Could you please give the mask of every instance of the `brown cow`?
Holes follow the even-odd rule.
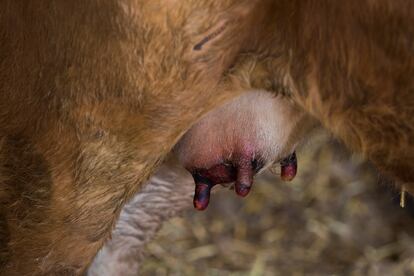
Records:
[[[0,110],[1,172],[0,195],[1,273],[8,275],[67,274],[79,274],[85,269],[108,236],[123,205],[139,188],[187,129],[203,114],[241,92],[242,88],[220,80],[239,52],[253,44],[261,26],[268,19],[265,1],[201,1],[197,0],[179,1],[114,0],[110,1],[84,0],[26,1],[4,0],[0,5]]]
[[[22,1],[6,0],[1,4],[0,17],[1,192],[1,214],[2,272],[11,275],[50,273],[81,273],[106,238],[123,204],[139,187],[187,129],[203,114],[244,89],[259,88],[271,91],[283,91],[355,151],[362,153],[384,171],[401,181],[414,183],[414,140],[414,95],[413,70],[414,4],[408,1],[396,0],[370,1],[286,0],[228,1],[157,1],[132,0],[104,1]]]
[[[247,87],[265,88],[271,91],[283,91],[285,95],[293,99],[312,115],[319,119],[323,124],[346,143],[350,148],[372,160],[382,171],[405,183],[407,189],[413,190],[414,174],[414,87],[413,83],[414,59],[414,4],[404,1],[349,1],[345,2],[325,1],[273,1],[274,20],[262,30],[269,35],[256,50],[240,57],[237,64],[231,70],[231,77],[238,80]],[[188,166],[209,167],[216,164],[198,164],[196,159]],[[196,136],[191,136],[191,131],[185,136],[199,143],[205,141]]]

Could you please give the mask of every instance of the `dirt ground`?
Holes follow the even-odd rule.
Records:
[[[376,171],[359,157],[350,155],[340,144],[321,132],[310,142],[298,151],[298,174],[294,181],[287,183],[280,181],[278,176],[266,173],[257,178],[254,188],[246,199],[237,198],[232,190],[222,189],[214,195],[207,211],[202,212],[187,210],[182,217],[173,219],[164,225],[156,240],[148,245],[148,257],[142,268],[142,275],[414,275],[414,214],[411,199],[407,199],[409,206],[404,209],[399,208],[399,192],[392,191],[389,183],[380,177]]]

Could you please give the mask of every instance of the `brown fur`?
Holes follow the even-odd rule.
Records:
[[[272,34],[252,56],[246,57],[244,62],[250,63],[253,55],[255,66],[250,82],[259,88],[281,89],[309,113],[314,116],[354,151],[361,153],[373,162],[383,172],[402,182],[406,182],[409,189],[414,190],[414,130],[414,3],[410,1],[318,1],[314,0],[300,1],[274,1],[273,9],[275,21],[264,30]]]
[[[124,203],[148,177],[185,131],[203,114],[244,89],[256,88],[282,92],[292,98],[354,150],[362,153],[384,171],[402,181],[414,183],[414,115],[414,49],[414,4],[409,1],[395,0],[372,1],[260,0],[254,1],[214,0],[160,1],[133,0],[105,1],[26,1],[4,0],[0,9],[0,179],[1,227],[0,232],[2,273],[9,275],[60,273],[72,274],[82,272],[107,237],[116,217]]]
[[[238,92],[217,93],[219,80],[243,45],[248,45],[256,22],[260,22],[266,9],[255,1],[133,1],[129,0],[119,1],[21,1],[7,0],[0,4],[0,137],[2,141],[2,157],[0,161],[3,181],[0,185],[2,252],[2,273],[7,275],[66,274],[81,273],[107,238],[116,217],[126,200],[134,194],[183,133],[199,116]],[[204,43],[200,50],[193,47],[208,36],[210,40]]]
[[[410,89],[409,82],[405,92],[393,89],[378,89],[382,82],[398,84],[393,78],[409,78],[410,68],[408,64],[407,71],[397,71],[395,67],[404,66],[398,56],[390,57],[391,61],[387,61],[388,57],[378,56],[378,60],[372,59],[365,62],[357,53],[375,54],[370,52],[376,43],[383,48],[383,43],[398,46],[398,41],[392,41],[392,36],[384,35],[385,41],[375,41],[369,36],[378,35],[387,30],[374,29],[376,33],[368,33],[367,38],[360,34],[360,26],[346,27],[347,22],[357,24],[346,18],[347,14],[331,18],[332,22],[314,26],[316,31],[331,32],[334,36],[309,38],[316,49],[301,45],[304,35],[305,26],[311,28],[318,16],[325,20],[329,19],[337,3],[326,3],[318,2],[314,9],[301,7],[312,3],[298,3],[284,5],[280,0],[280,7],[272,8],[279,13],[273,25],[268,25],[264,31],[271,34],[269,39],[263,42],[259,48],[247,54],[243,54],[227,76],[228,80],[235,80],[245,88],[254,87],[264,88],[284,94],[292,98],[306,110],[317,118],[356,151],[364,154],[382,168],[384,172],[389,172],[395,177],[412,183],[413,165],[413,151],[412,147],[413,133],[413,95],[409,93]],[[131,236],[117,235],[98,257],[91,271],[108,272],[115,267],[124,273],[137,274],[140,258],[124,260],[117,257],[137,252],[126,245],[116,251],[110,248],[115,244],[120,244]],[[220,140],[221,134],[204,131],[217,128],[207,124],[212,119],[201,121],[187,133],[181,141],[179,147],[185,146],[186,151],[194,152],[197,159],[188,161],[194,166],[200,160],[208,160],[216,155],[211,151],[210,143],[216,139]],[[383,67],[382,62],[393,64],[384,75],[366,77],[364,70],[378,70]],[[238,133],[246,128],[237,129],[234,125],[226,126],[225,116],[214,117],[224,129],[229,129],[231,133]],[[292,11],[300,12],[301,8],[317,17],[305,20]],[[369,14],[369,10],[364,10],[365,18],[357,23],[363,26],[370,17],[381,17],[382,15]],[[317,74],[307,67],[313,66],[323,67],[328,66],[329,71],[322,70],[323,74]],[[347,31],[348,37],[334,27],[342,24]],[[291,29],[289,25],[293,22],[304,24]],[[332,43],[339,43],[339,47],[323,48]],[[136,217],[134,223],[144,223],[145,219]],[[188,152],[180,152],[188,159],[193,155]],[[297,34],[298,45],[290,44]],[[303,55],[295,56],[295,51],[303,51]],[[400,95],[403,100],[399,101],[392,97]],[[130,210],[142,211],[133,206],[129,206]],[[371,24],[382,24],[376,18]],[[131,228],[131,223],[122,226],[126,229]],[[142,233],[139,225],[133,230]],[[286,34],[274,30],[289,30]],[[291,74],[296,71],[297,77],[296,81]],[[365,49],[352,49],[356,45]],[[154,233],[148,230],[145,237]],[[411,57],[405,57],[409,65]],[[195,135],[194,131],[201,131],[200,135]],[[395,54],[406,54],[396,50]],[[267,122],[267,127],[271,128],[271,122]],[[389,53],[375,53],[387,56]],[[208,157],[201,156],[207,151]],[[382,19],[390,23],[388,17]],[[316,55],[313,59],[306,55]],[[386,159],[391,154],[394,159]],[[309,58],[314,64],[306,62]],[[246,133],[247,138],[253,133]],[[203,152],[202,147],[208,146]],[[360,38],[365,43],[359,43]],[[218,153],[219,158],[224,154]],[[348,52],[355,52],[351,56]],[[287,15],[292,18],[283,18]]]
[[[357,1],[353,0],[344,2],[311,0],[300,1],[278,0],[272,2],[272,21],[262,27],[262,33],[267,34],[254,48],[239,56],[238,62],[230,69],[225,78],[231,82],[237,80],[240,87],[263,89],[283,94],[291,98],[306,111],[345,142],[351,149],[362,154],[374,162],[381,171],[390,175],[401,182],[414,183],[414,38],[414,3],[407,1]]]

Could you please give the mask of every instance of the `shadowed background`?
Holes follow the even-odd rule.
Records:
[[[292,182],[287,183],[280,181],[278,176],[266,173],[256,178],[255,184],[249,196],[244,199],[238,198],[232,190],[222,189],[213,195],[208,209],[204,213],[189,209],[179,218],[175,218],[166,223],[153,242],[147,245],[148,256],[141,268],[141,275],[329,275],[414,275],[414,213],[410,212],[412,203],[409,197],[406,209],[399,208],[399,193],[391,189],[389,184],[367,163],[360,158],[349,154],[342,145],[321,131],[298,152],[298,174]]]

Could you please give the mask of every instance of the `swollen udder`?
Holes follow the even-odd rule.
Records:
[[[181,164],[192,174],[195,184],[194,207],[199,210],[204,210],[210,202],[210,194],[213,187],[218,184],[234,183],[236,194],[242,197],[247,196],[251,189],[254,175],[275,163],[280,163],[282,180],[291,181],[297,173],[297,160],[294,151],[297,141],[292,135],[299,117],[290,102],[280,97],[276,97],[269,93],[258,91],[252,91],[221,107],[209,113],[191,128],[176,146],[174,150]]]

